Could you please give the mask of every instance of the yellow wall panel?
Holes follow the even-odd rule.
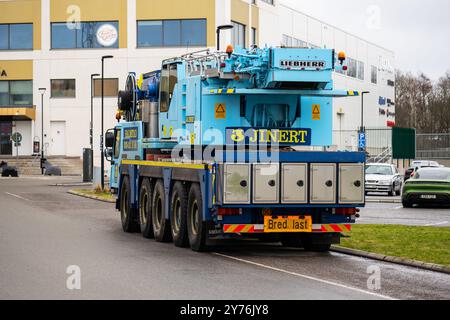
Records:
[[[51,22],[59,22],[74,21],[79,13],[81,22],[102,21],[119,21],[119,48],[126,48],[127,44],[127,0],[51,0],[51,11],[50,16]],[[76,7],[80,10],[78,12]]]
[[[0,80],[33,80],[33,60],[0,60]]]
[[[137,20],[152,20],[175,19],[198,19],[207,18],[207,45],[211,47],[215,47],[215,28],[216,30],[215,21],[215,0],[137,0],[137,9],[136,16]]]
[[[41,50],[41,0],[16,0],[14,1],[0,1],[0,23],[4,24],[23,23],[33,23],[33,46],[34,50]]]

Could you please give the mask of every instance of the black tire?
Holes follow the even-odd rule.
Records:
[[[130,199],[131,190],[129,178],[127,175],[123,179],[121,186],[120,199],[120,210],[122,226],[123,231],[129,233],[139,232],[139,225],[137,217],[137,210],[131,207],[131,201],[131,197]]]
[[[202,252],[207,250],[206,242],[208,230],[207,229],[207,223],[203,219],[202,211],[203,205],[202,197],[200,187],[197,183],[192,184],[189,192],[188,201],[187,225],[189,242],[190,246],[193,251]]]
[[[397,192],[396,190],[396,196],[400,196],[401,194],[401,186],[400,188]]]
[[[402,200],[402,204],[404,208],[412,208],[413,206],[414,205],[410,202],[406,200]]]
[[[301,248],[303,247],[302,238],[301,234],[291,234],[287,233],[289,234],[282,234],[280,238],[281,244],[282,242],[283,247]]]
[[[172,236],[175,246],[184,248],[189,246],[189,242],[187,230],[187,225],[188,197],[185,185],[180,182],[176,182],[172,188],[171,201],[170,215],[171,231]]]
[[[314,242],[312,234],[303,234],[302,237],[302,244],[305,251],[312,252],[318,252],[320,253],[329,252],[331,247],[331,243],[320,243]]]
[[[164,185],[162,180],[158,180],[155,185],[153,192],[152,205],[152,223],[154,236],[156,241],[161,242],[169,242],[173,239],[171,238],[170,221],[165,218],[165,196]]]
[[[154,238],[154,235],[152,221],[152,200],[153,192],[151,184],[149,179],[145,178],[141,185],[139,197],[139,219],[140,229],[142,234],[144,238],[150,239]]]
[[[390,193],[390,196],[396,196],[395,183],[392,187],[392,189]]]

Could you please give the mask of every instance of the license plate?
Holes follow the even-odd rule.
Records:
[[[266,216],[264,220],[264,233],[291,233],[312,232],[312,216],[300,217],[295,216],[283,217],[278,217]]]
[[[435,195],[421,195],[421,199],[437,199],[437,196]]]

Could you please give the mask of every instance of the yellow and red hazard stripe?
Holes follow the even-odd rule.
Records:
[[[323,224],[319,226],[321,227],[319,229],[318,226],[320,225],[314,225],[313,230],[313,232],[332,233],[349,232],[351,231],[351,225],[349,224]]]
[[[223,232],[228,234],[247,233],[264,233],[264,225],[254,224],[225,224],[223,227]],[[351,232],[351,224],[314,224],[312,232],[315,233],[332,233]]]

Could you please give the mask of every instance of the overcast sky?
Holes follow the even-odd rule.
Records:
[[[333,0],[281,0],[290,6],[314,17],[336,26],[344,30],[394,51],[396,55],[395,65],[397,69],[414,73],[423,72],[431,78],[435,80],[450,70],[450,0],[343,0],[339,1]]]

